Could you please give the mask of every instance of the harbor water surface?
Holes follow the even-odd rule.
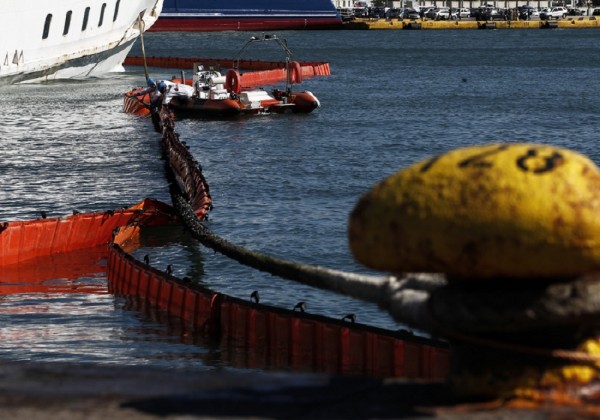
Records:
[[[299,61],[328,61],[333,75],[308,79],[295,88],[312,91],[320,100],[322,107],[309,115],[270,115],[232,120],[178,120],[175,127],[203,168],[215,204],[208,225],[215,233],[238,245],[294,261],[349,271],[374,274],[354,261],[347,246],[347,217],[360,195],[381,179],[412,163],[458,147],[497,142],[533,142],[571,148],[599,163],[598,138],[600,30],[543,30],[535,31],[302,31],[280,32]],[[0,87],[0,140],[0,221],[36,219],[43,210],[50,217],[127,207],[148,196],[169,202],[158,136],[148,120],[122,113],[122,93],[145,82],[143,68],[128,67],[125,72],[101,79]],[[52,279],[55,283],[96,284],[103,293],[39,294],[10,294],[0,298],[0,357],[9,360],[65,361],[131,365],[147,365],[187,369],[210,369],[229,366],[214,348],[185,343],[177,332],[106,292],[106,275],[101,271],[76,280]],[[376,306],[257,272],[199,245],[179,228],[161,228],[145,233],[137,257],[148,254],[152,265],[162,270],[170,263],[178,277],[186,276],[220,292],[247,299],[257,289],[262,302],[290,309],[299,301],[306,302],[308,312],[338,318],[354,312],[358,322],[394,330],[404,328]],[[233,58],[253,33],[146,33],[145,45],[148,55],[160,56]],[[242,58],[282,59],[284,55],[272,44],[249,49]],[[178,70],[149,69],[155,79],[178,74]],[[138,44],[131,54],[142,55]]]

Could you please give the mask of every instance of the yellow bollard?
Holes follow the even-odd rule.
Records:
[[[413,165],[387,178],[362,197],[351,214],[349,224],[349,243],[355,258],[366,266],[388,272],[444,272],[451,279],[486,279],[502,277],[527,279],[570,277],[600,269],[600,171],[588,158],[570,150],[535,144],[493,144],[458,149]]]

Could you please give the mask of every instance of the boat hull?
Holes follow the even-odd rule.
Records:
[[[164,7],[159,19],[151,30],[156,31],[251,31],[315,29],[321,27],[341,27],[342,20],[331,0],[254,0],[250,2],[246,0],[228,0],[227,2],[211,0],[165,0]]]
[[[257,106],[248,106],[239,100],[229,99],[222,99],[218,100],[176,97],[172,99],[169,104],[169,109],[179,118],[231,117],[242,115],[255,115],[273,113],[283,114],[286,113],[309,113],[320,106],[318,99],[311,92],[301,92],[297,93],[293,93],[287,102],[276,99],[261,101]]]
[[[151,112],[150,113],[150,108],[151,98],[149,93],[143,93],[143,88],[139,88],[128,92],[124,94],[123,103],[123,109],[125,113],[141,116],[149,116]]]
[[[296,113],[309,113],[311,112],[320,106],[320,103],[316,97],[309,91],[301,92],[293,93],[292,96],[291,101],[294,105],[293,112]]]
[[[40,0],[20,0],[5,8],[0,15],[0,84],[69,78],[82,78],[101,75],[111,72],[124,70],[121,64],[142,31],[146,30],[155,23],[162,8],[163,0],[90,0],[86,2],[75,2],[67,0],[55,0],[51,2],[44,2]],[[142,16],[141,26],[139,20]]]
[[[335,17],[313,18],[275,18],[267,16],[255,18],[243,18],[239,17],[223,18],[199,17],[182,17],[161,15],[158,21],[150,30],[152,32],[166,32],[170,31],[189,32],[241,31],[296,30],[326,28],[334,28],[341,26],[341,20]]]
[[[69,60],[63,61],[54,65],[44,66],[38,70],[32,68],[30,71],[18,72],[0,78],[0,83],[9,84],[19,83],[23,82],[32,83],[43,81],[66,79],[81,79],[100,76],[112,72],[117,72],[124,71],[122,64],[134,44],[135,38],[117,48],[112,49],[100,52],[96,54],[91,54]]]
[[[190,118],[199,117],[230,117],[239,115],[241,112],[240,104],[236,101],[231,99],[213,100],[209,99],[188,99],[175,97],[169,102],[169,107],[177,117],[186,117]]]
[[[309,113],[320,106],[318,99],[309,91],[292,94],[288,101],[283,101],[275,99],[268,101],[262,101],[259,106],[251,107],[246,106],[238,100],[230,99],[221,99],[217,100],[179,97],[173,97],[169,103],[169,108],[177,118],[208,118],[233,117],[241,115],[252,115],[270,113]],[[124,112],[140,116],[150,116],[150,95],[140,88],[125,93],[123,106]]]

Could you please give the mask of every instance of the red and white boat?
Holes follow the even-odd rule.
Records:
[[[244,114],[295,113],[309,113],[321,105],[318,100],[310,91],[298,92],[292,92],[291,87],[293,83],[299,83],[301,79],[298,62],[289,63],[292,68],[290,77],[285,90],[274,89],[270,91],[262,89],[243,89],[238,70],[230,69],[223,76],[219,71],[212,69],[206,70],[201,64],[196,67],[197,72],[194,76],[190,95],[182,95],[183,88],[180,84],[172,86],[165,97],[169,107],[176,116],[230,116]],[[177,93],[171,95],[172,90]]]
[[[300,63],[292,60],[292,55],[286,45],[274,35],[265,35],[261,38],[253,37],[242,48],[233,68],[223,73],[214,66],[195,63],[194,68],[195,73],[192,80],[176,79],[158,82],[163,88],[162,104],[167,106],[178,117],[224,117],[242,115],[253,115],[279,113],[309,113],[320,106],[320,102],[314,94],[308,91],[296,92],[292,90],[293,85],[302,82],[302,67]],[[240,56],[250,43],[263,41],[273,41],[278,43],[286,53],[285,70],[282,74],[285,85],[284,89],[267,90],[245,85],[244,78],[239,69]],[[150,105],[152,101],[153,93],[147,89],[139,88],[125,94],[124,107],[126,112],[143,115],[150,113]],[[259,72],[252,72],[252,80],[261,80]]]

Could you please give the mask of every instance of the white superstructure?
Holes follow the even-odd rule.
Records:
[[[162,9],[163,0],[0,0],[0,83],[15,83],[25,81],[71,78],[80,78],[99,75],[114,71],[122,70],[122,63],[142,30],[148,29],[157,19]],[[141,26],[138,20],[141,15]]]

